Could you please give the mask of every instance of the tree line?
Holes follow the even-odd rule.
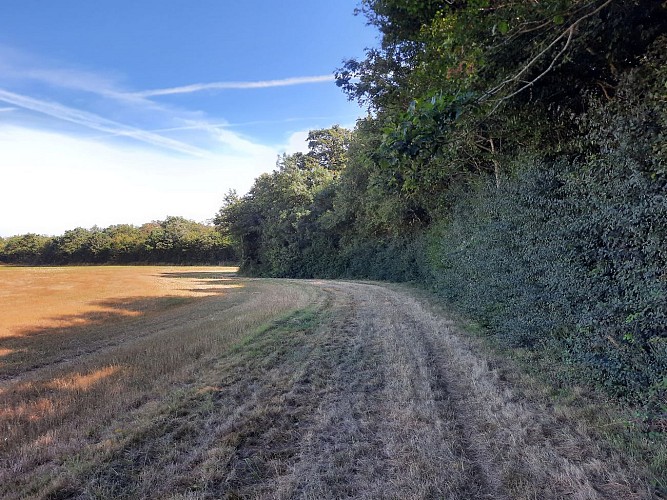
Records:
[[[654,415],[667,415],[667,275],[667,5],[653,0],[549,0],[538,2],[504,2],[489,0],[362,0],[357,11],[381,32],[380,46],[367,50],[364,59],[345,61],[335,76],[342,90],[369,110],[352,132],[336,127],[310,132],[308,153],[282,156],[273,172],[260,176],[246,196],[229,192],[214,224],[233,241],[244,273],[280,277],[343,277],[415,281],[432,288],[452,307],[474,319],[503,345],[525,348],[575,367],[581,376]]]
[[[15,264],[45,265],[50,264],[110,264],[153,263],[192,264],[197,263],[216,264],[222,262],[236,262],[237,256],[228,236],[221,234],[214,226],[195,222],[181,217],[168,217],[162,221],[156,221],[137,226],[127,224],[113,225],[103,229],[95,227],[90,229],[78,228],[66,231],[62,235],[53,237],[34,234],[26,234],[0,239],[0,262]]]

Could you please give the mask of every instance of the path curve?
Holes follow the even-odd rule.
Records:
[[[34,362],[21,380],[0,381],[0,396],[23,405],[49,397],[62,406],[36,419],[4,409],[14,441],[0,442],[0,495],[7,498],[338,499],[617,499],[628,500],[657,498],[635,470],[564,407],[538,396],[509,361],[495,357],[476,340],[461,332],[441,311],[406,287],[373,283],[314,280],[242,280],[247,286],[235,295],[208,298],[110,330],[103,341],[87,343],[85,352],[75,352],[76,343],[65,342],[44,367]],[[124,369],[89,389],[57,393],[57,381],[107,368],[112,362]],[[15,454],[2,457],[3,444]]]
[[[568,421],[558,410],[527,399],[518,387],[503,379],[502,370],[493,367],[454,325],[402,290],[379,285],[350,282],[313,281],[309,283],[334,296],[330,321],[321,328],[327,347],[307,378],[327,366],[327,387],[320,396],[312,418],[299,431],[298,452],[291,472],[275,479],[275,489],[266,496],[276,498],[371,498],[554,499],[651,498],[650,491],[634,486],[617,457],[608,455],[578,423]]]

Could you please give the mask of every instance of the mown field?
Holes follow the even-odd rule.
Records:
[[[239,281],[234,278],[234,268],[120,267],[17,268],[0,267],[0,458],[0,497],[21,498],[28,496],[67,496],[71,484],[78,484],[76,478],[92,474],[100,461],[110,460],[159,421],[189,405],[188,398],[209,399],[221,381],[211,375],[234,346],[266,324],[310,305],[308,292],[283,283]],[[115,480],[114,475],[91,481],[86,495],[114,496],[133,491],[121,471]]]
[[[0,497],[5,498],[541,498],[661,498],[645,466],[600,437],[601,432],[622,424],[590,404],[586,392],[579,389],[555,401],[550,390],[467,335],[415,291],[400,287],[355,282],[240,279],[231,268],[156,267],[0,268]]]

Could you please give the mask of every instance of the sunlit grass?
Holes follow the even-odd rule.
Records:
[[[55,379],[46,386],[49,388],[62,391],[84,391],[88,390],[94,385],[100,382],[104,379],[116,373],[120,370],[120,367],[112,365],[100,368],[92,372],[84,374],[78,373],[61,378]]]
[[[46,491],[54,478],[83,465],[71,464],[71,458],[85,452],[94,457],[96,453],[116,450],[160,413],[180,391],[196,386],[202,391],[212,386],[208,373],[214,369],[215,363],[238,343],[277,318],[308,305],[311,298],[304,289],[280,282],[240,282],[226,271],[186,268],[156,268],[87,268],[56,270],[10,269],[16,278],[22,270],[32,275],[58,276],[75,275],[78,270],[87,276],[74,279],[89,282],[117,276],[124,285],[104,288],[137,300],[126,299],[122,304],[134,314],[94,318],[73,326],[37,327],[33,321],[30,333],[3,340],[21,344],[21,348],[3,347],[5,355],[0,360],[0,492],[0,497],[21,498]],[[51,301],[44,287],[32,286],[40,291],[32,304],[40,300]],[[137,274],[138,289],[131,288],[132,270]],[[88,296],[83,292],[71,292],[68,298]],[[65,307],[74,307],[76,301],[67,299]],[[88,302],[84,302],[78,310],[87,310]],[[146,300],[145,293],[154,294]]]
[[[157,299],[168,297],[199,297],[217,294],[241,284],[228,281],[221,283],[221,278],[233,276],[236,271],[234,267],[121,266],[45,267],[22,267],[0,266],[0,337],[14,337],[28,334],[36,329],[60,327],[64,328],[114,316],[137,316],[161,308],[162,303]]]
[[[16,351],[14,349],[0,348],[0,357],[6,356]]]

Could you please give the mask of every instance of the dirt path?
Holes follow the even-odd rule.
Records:
[[[333,365],[326,389],[307,428],[300,428],[302,439],[292,472],[276,479],[276,498],[495,498],[581,498],[650,498],[650,492],[632,485],[617,457],[609,456],[574,422],[568,422],[551,409],[529,402],[481,358],[448,321],[429,312],[418,302],[404,293],[376,285],[322,282],[317,285],[336,296],[334,320],[328,327],[328,359]]]
[[[416,499],[615,499],[652,498],[648,490],[636,485],[641,482],[628,476],[619,458],[603,450],[576,422],[570,422],[554,410],[529,401],[482,358],[449,321],[433,314],[407,293],[371,284],[317,281],[309,283],[321,292],[318,316],[323,320],[315,327],[288,326],[252,349],[272,354],[231,364],[237,375],[222,384],[207,424],[208,434],[197,439],[198,457],[191,459],[189,469],[181,469],[168,489],[199,498]],[[131,493],[151,496],[144,484]],[[159,476],[162,465],[158,465],[152,473]]]
[[[327,281],[285,282],[310,298],[310,306],[255,333],[205,364],[188,370],[199,375],[166,402],[135,408],[113,421],[109,428],[131,429],[122,437],[101,430],[76,458],[69,457],[58,470],[59,479],[33,496],[41,498],[294,498],[317,499],[359,498],[376,499],[653,499],[647,486],[613,453],[595,441],[587,429],[558,409],[533,400],[503,376],[503,370],[485,356],[448,321],[405,290],[372,284]]]

